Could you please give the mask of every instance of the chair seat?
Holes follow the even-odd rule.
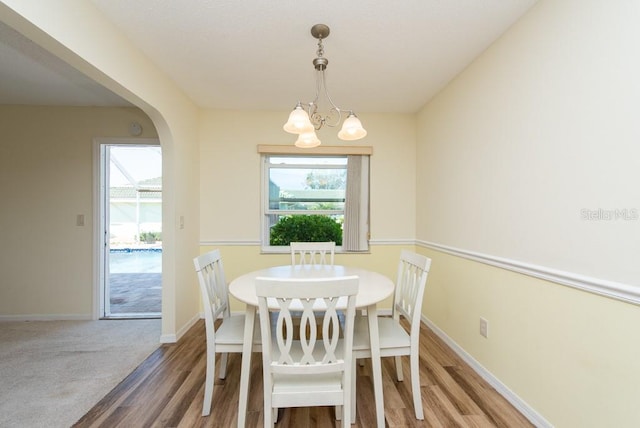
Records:
[[[273,374],[273,379],[272,402],[273,407],[304,407],[318,405],[342,405],[344,398],[344,391],[342,383],[342,376],[338,373],[328,373],[322,374],[310,375],[306,374],[302,376],[296,375]]]
[[[245,319],[245,314],[234,314],[229,317],[224,319],[220,326],[216,329],[215,340],[216,343],[222,345],[242,345],[243,343]],[[261,345],[261,335],[259,323],[255,323],[254,328],[254,345]],[[254,348],[254,351],[260,351]]]
[[[327,374],[319,374],[313,375],[305,374],[304,376],[284,374],[274,374],[274,384],[273,393],[299,393],[303,394],[311,390],[315,393],[321,392],[342,391],[342,376],[338,373],[329,373]]]
[[[392,318],[388,317],[378,317],[378,321],[380,348],[381,356],[394,356],[399,355],[398,350],[405,350],[400,355],[409,355],[411,340],[410,336],[402,326]],[[368,319],[365,317],[357,317],[354,326],[354,336],[353,351],[358,358],[366,358],[371,356],[370,351]]]

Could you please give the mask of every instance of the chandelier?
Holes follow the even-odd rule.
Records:
[[[316,72],[316,95],[313,101],[305,103],[298,101],[283,128],[287,132],[300,135],[294,146],[305,148],[315,147],[321,144],[315,132],[324,126],[335,127],[342,121],[343,113],[348,114],[338,135],[340,139],[349,141],[360,139],[368,135],[358,118],[352,110],[342,109],[335,104],[328,93],[325,76],[325,71],[328,64],[328,59],[324,57],[323,39],[329,36],[330,30],[328,26],[323,24],[316,24],[311,29],[312,36],[318,40],[317,57],[312,61]],[[323,93],[330,106],[329,111],[325,114],[318,112],[318,100]]]

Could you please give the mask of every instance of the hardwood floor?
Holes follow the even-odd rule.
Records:
[[[229,356],[227,379],[216,381],[212,414],[207,417],[201,417],[205,371],[205,322],[199,321],[177,344],[163,345],[76,423],[75,427],[236,427],[237,413],[241,359],[240,353]],[[388,427],[529,427],[534,426],[470,368],[431,331],[423,324],[420,341],[421,346],[420,357],[422,398],[425,416],[425,421],[416,421],[413,410],[408,359],[404,364],[404,382],[394,381],[395,369],[391,358],[383,358],[383,385],[385,397],[385,419]],[[333,407],[288,409],[282,411],[277,427],[337,427]],[[366,361],[364,366],[357,366],[357,419],[354,427],[375,427],[375,416],[370,362]],[[259,427],[263,426],[261,358],[255,353],[252,360],[252,384],[249,394],[247,427]]]

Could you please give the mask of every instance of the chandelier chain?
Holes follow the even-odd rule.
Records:
[[[318,45],[317,56],[319,57],[323,57],[324,53],[324,49],[322,41],[322,38],[319,38],[318,41]]]

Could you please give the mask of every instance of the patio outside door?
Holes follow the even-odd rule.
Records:
[[[101,233],[100,318],[158,318],[161,314],[162,255],[162,158],[160,145],[100,144],[101,186]]]

